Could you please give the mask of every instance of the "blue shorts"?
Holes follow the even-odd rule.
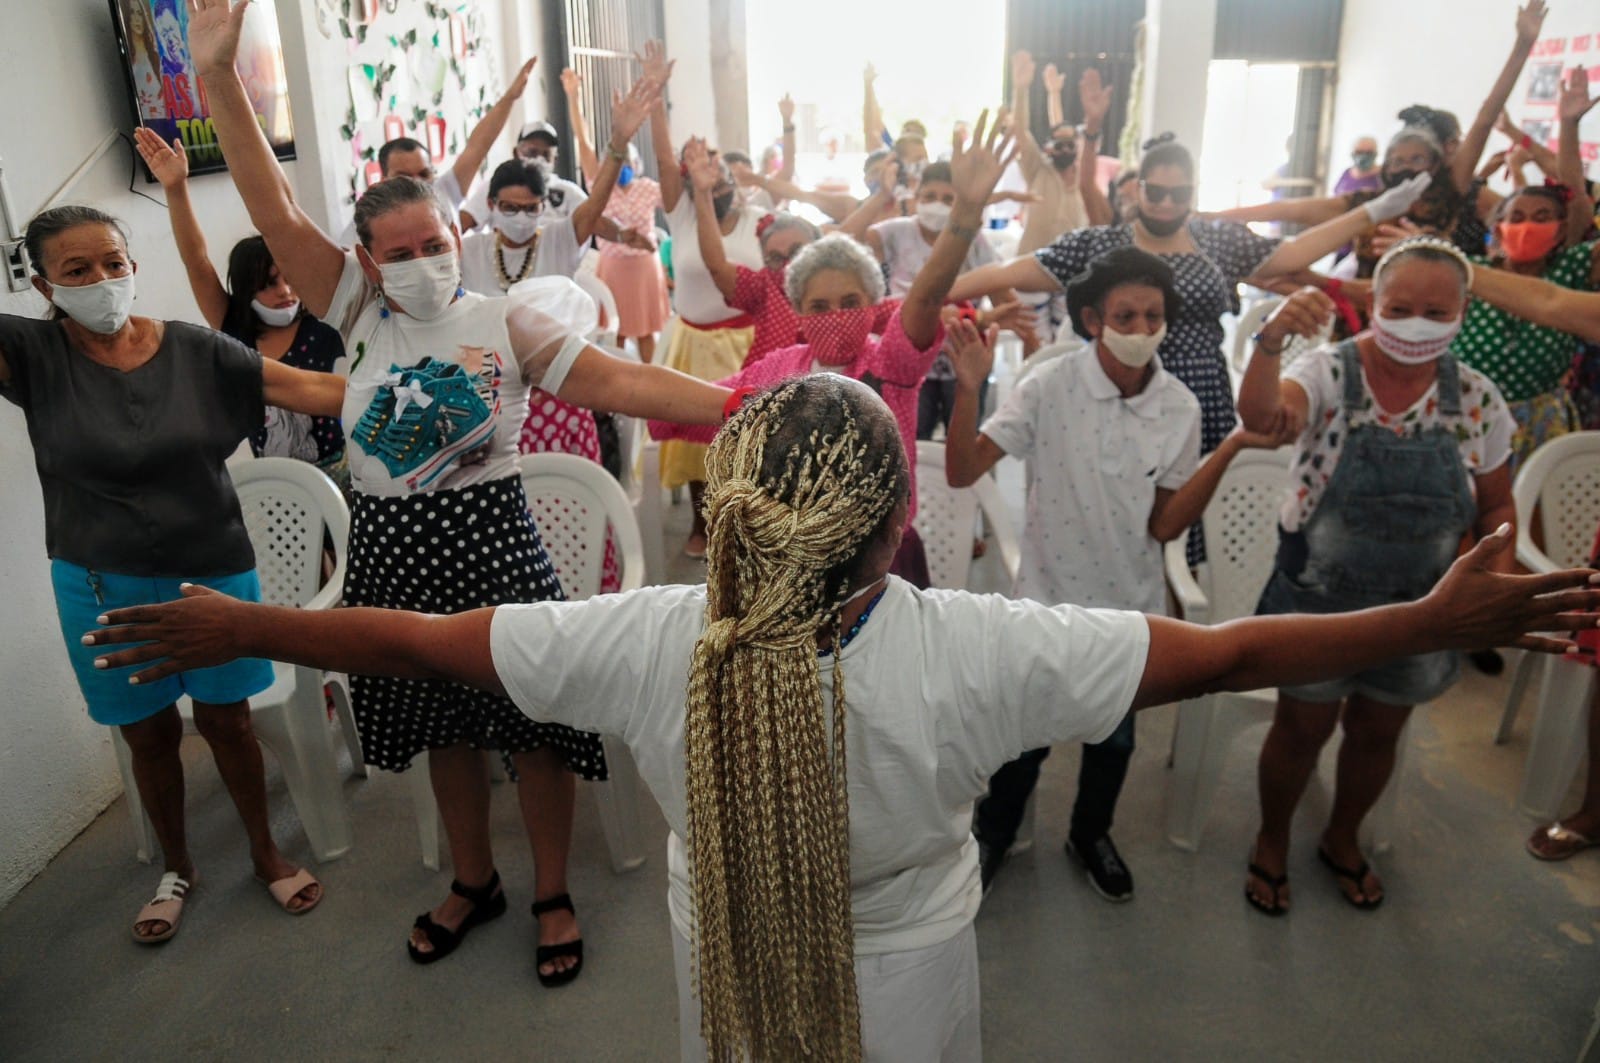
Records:
[[[81,636],[101,628],[97,618],[108,610],[180,599],[180,584],[187,582],[204,586],[245,601],[260,602],[260,587],[255,569],[223,577],[180,579],[126,576],[92,570],[58,559],[52,560],[52,580],[63,638],[92,720],[103,725],[118,726],[140,722],[174,703],[184,694],[197,702],[220,705],[242,701],[267,689],[273,682],[272,662],[260,659],[240,659],[221,666],[184,672],[149,684],[130,685],[127,679],[144,665],[110,669],[95,669],[94,659],[110,651],[105,647],[84,646]]]
[[[1281,694],[1302,701],[1320,703],[1338,702],[1353,694],[1359,694],[1381,704],[1397,706],[1413,706],[1437,699],[1458,680],[1460,672],[1460,655],[1452,650],[1394,658],[1357,673],[1306,685],[1279,688]],[[1281,570],[1275,570],[1259,600],[1256,615],[1275,615],[1292,613],[1323,614],[1346,612],[1386,602],[1361,602],[1336,598],[1302,584]]]

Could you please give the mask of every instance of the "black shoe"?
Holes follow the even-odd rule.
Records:
[[[992,847],[980,836],[975,833],[974,836],[978,843],[981,887],[984,897],[988,893],[998,872],[1005,861],[1007,851],[1003,848]]]
[[[1069,837],[1065,845],[1066,852],[1085,867],[1090,885],[1107,901],[1120,902],[1131,900],[1133,895],[1133,878],[1108,835],[1091,842],[1075,841]]]
[[[1468,653],[1467,657],[1477,670],[1488,676],[1498,676],[1504,671],[1505,663],[1502,655],[1493,649],[1485,649]]]

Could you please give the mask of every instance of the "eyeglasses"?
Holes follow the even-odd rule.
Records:
[[[781,270],[789,263],[800,250],[799,245],[786,254],[774,251],[767,251],[764,255],[764,261],[767,268],[775,270]]]
[[[543,212],[543,203],[538,203],[527,205],[519,205],[496,202],[495,209],[504,214],[509,215],[523,214],[532,215],[537,215]]]
[[[1159,204],[1170,198],[1174,205],[1181,207],[1189,205],[1192,200],[1195,187],[1191,184],[1172,186],[1165,186],[1152,183],[1148,181],[1141,181],[1140,186],[1143,193],[1152,204]]]

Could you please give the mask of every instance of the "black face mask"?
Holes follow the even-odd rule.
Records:
[[[713,203],[715,215],[719,221],[725,219],[730,212],[733,206],[735,195],[733,190],[713,197]]]
[[[1189,217],[1188,211],[1173,220],[1163,220],[1150,218],[1141,207],[1138,211],[1138,220],[1149,233],[1155,237],[1162,238],[1174,235],[1188,223]]]
[[[1059,171],[1063,171],[1074,165],[1077,160],[1077,149],[1075,143],[1068,142],[1053,141],[1046,145],[1046,151],[1053,166]]]
[[[1385,170],[1382,175],[1382,181],[1386,188],[1392,188],[1424,172],[1417,170]]]

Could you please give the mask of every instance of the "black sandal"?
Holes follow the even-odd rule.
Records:
[[[430,964],[447,956],[458,947],[472,928],[506,913],[507,905],[497,870],[485,886],[474,888],[465,886],[458,880],[452,881],[450,891],[470,901],[474,907],[454,931],[437,923],[425,912],[415,920],[414,927],[423,931],[431,947],[430,951],[422,952],[409,939],[407,946],[411,959],[418,964]]]
[[[583,967],[583,941],[581,937],[573,941],[552,945],[536,947],[536,971],[539,982],[547,988],[568,984],[577,978]],[[534,902],[531,906],[531,913],[536,919],[546,913],[563,909],[576,915],[570,895],[564,893],[544,900]],[[578,960],[573,966],[547,975],[537,968],[557,959],[570,956]]]
[[[1275,876],[1270,874],[1253,861],[1247,864],[1248,875],[1266,884],[1272,891],[1271,904],[1263,902],[1254,895],[1247,884],[1244,891],[1246,900],[1254,909],[1268,916],[1279,917],[1288,914],[1289,908],[1280,898],[1280,892],[1288,883],[1289,879],[1287,873]]]
[[[1362,895],[1362,899],[1358,900],[1341,887],[1338,892],[1351,906],[1364,911],[1370,911],[1377,908],[1383,903],[1384,895],[1373,898],[1366,896],[1364,880],[1370,872],[1370,866],[1364,859],[1358,868],[1352,869],[1341,866],[1332,859],[1323,847],[1318,845],[1318,858],[1338,879],[1352,882]]]

